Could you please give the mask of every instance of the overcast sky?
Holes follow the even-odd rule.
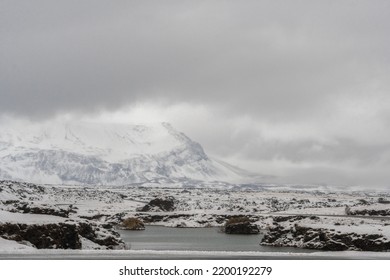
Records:
[[[168,121],[204,146],[207,153],[244,168],[264,174],[274,174],[288,182],[390,186],[390,0],[365,1],[289,1],[211,1],[130,1],[126,0],[110,1],[95,0],[29,1],[0,0],[0,112],[2,116],[40,121],[60,116],[129,122]]]

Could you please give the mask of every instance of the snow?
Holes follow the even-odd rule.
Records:
[[[4,124],[0,133],[0,178],[29,181],[37,183],[66,184],[76,183],[81,184],[98,185],[123,184],[144,182],[159,178],[191,179],[212,181],[216,180],[231,181],[243,180],[248,176],[243,171],[210,159],[205,153],[201,146],[182,133],[177,131],[169,124],[165,123],[142,125],[137,125],[110,123],[89,123],[79,122],[57,123],[47,122],[20,128],[17,123]]]
[[[67,219],[60,217],[50,215],[30,214],[14,213],[6,211],[0,210],[0,223],[12,223],[33,224],[45,224],[56,223],[65,222]]]
[[[156,154],[173,148],[181,144],[177,139],[171,137],[164,125],[157,124],[145,126],[146,125],[106,124],[91,123],[85,122],[68,122],[64,123],[56,123],[34,124],[22,129],[16,126],[11,126],[2,127],[2,132],[0,135],[0,141],[12,145],[16,151],[22,147],[30,149],[61,149],[68,152],[72,152],[81,153],[87,155],[101,155],[103,159],[113,162],[124,160],[137,154]]]
[[[82,244],[82,250],[102,250],[106,249],[104,247],[97,244],[87,239],[88,238],[81,237],[80,240]]]
[[[337,232],[345,233],[368,234],[381,234],[390,241],[390,224],[388,225],[384,224],[381,220],[370,220],[358,218],[352,218],[330,217],[325,218],[322,218],[318,221],[307,219],[300,221],[296,222],[297,225],[306,227],[317,228],[322,228],[331,229]]]
[[[16,251],[24,250],[33,251],[37,250],[33,247],[27,245],[21,244],[17,242],[12,240],[8,240],[0,237],[0,243],[1,253],[5,253],[9,252],[13,253]]]

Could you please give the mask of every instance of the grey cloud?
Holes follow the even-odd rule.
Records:
[[[155,104],[168,108],[182,104],[207,107],[210,114],[210,120],[196,116],[196,110],[181,111],[170,119],[180,129],[202,143],[210,153],[223,157],[263,161],[282,159],[296,166],[292,179],[306,179],[325,178],[333,174],[334,181],[345,182],[361,181],[385,182],[390,156],[388,143],[389,111],[390,36],[389,1],[313,1],[309,0],[293,1],[282,0],[256,1],[102,1],[51,0],[21,1],[2,0],[0,4],[0,113],[42,120],[58,114],[98,114],[102,111],[118,111],[137,104]],[[302,137],[298,137],[292,132],[269,137],[270,131],[258,128],[263,122],[271,127],[301,128]],[[250,124],[243,125],[235,120],[248,116]],[[299,168],[300,164],[312,166],[306,170]],[[316,137],[311,129],[322,134]],[[337,170],[327,165],[340,166]]]
[[[375,4],[358,1],[342,1],[337,4],[307,1],[247,1],[243,4],[236,1],[121,1],[109,4],[105,1],[17,1],[3,1],[0,33],[2,38],[0,53],[2,62],[0,70],[0,85],[1,111],[29,115],[49,115],[61,111],[88,111],[102,108],[112,110],[139,101],[149,101],[157,98],[171,103],[182,102],[207,103],[225,107],[233,113],[247,112],[269,118],[302,117],[329,109],[327,101],[345,92],[351,93],[358,83],[369,82],[389,72],[389,40],[387,34],[390,22],[385,11],[389,4],[383,0]],[[385,88],[390,89],[387,80],[379,79]]]
[[[339,139],[333,144],[322,143],[316,140],[296,141],[291,141],[289,142],[280,140],[269,142],[263,142],[261,141],[253,143],[253,145],[245,147],[241,152],[243,153],[243,157],[255,159],[269,160],[278,159],[287,160],[291,162],[301,163],[310,162],[308,163],[325,162],[331,163],[334,162],[342,163],[346,161],[350,161],[359,166],[384,164],[386,157],[388,157],[390,150],[390,144],[382,145],[376,145],[362,144],[351,139]],[[390,165],[388,161],[386,165]]]

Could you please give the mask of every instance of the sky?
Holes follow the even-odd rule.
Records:
[[[62,117],[67,118],[138,123],[167,121],[202,145],[208,154],[251,171],[275,176],[288,183],[320,183],[349,185],[390,186],[390,35],[390,2],[385,0],[363,1],[356,0],[318,1],[313,0],[225,1],[178,1],[102,1],[0,0],[0,117],[38,122]]]

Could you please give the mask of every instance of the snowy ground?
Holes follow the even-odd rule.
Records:
[[[4,253],[13,253],[16,251],[22,250],[35,251],[36,249],[30,245],[30,246],[22,244],[18,242],[12,240],[8,240],[0,237],[0,244],[1,252]]]
[[[351,211],[368,209],[381,210],[390,210],[390,194],[385,192],[351,191],[346,191],[342,189],[321,187],[315,188],[287,186],[281,187],[265,186],[257,187],[249,187],[233,185],[228,188],[223,184],[215,182],[210,185],[186,186],[176,184],[156,185],[152,183],[118,187],[106,187],[45,185],[37,186],[32,184],[3,181],[0,185],[0,225],[6,223],[43,224],[68,222],[73,223],[89,221],[97,225],[108,223],[114,224],[120,222],[122,218],[137,216],[154,225],[194,227],[215,226],[222,226],[229,216],[238,215],[248,215],[263,231],[275,225],[275,221],[273,217],[294,215],[311,216],[317,216],[316,219],[305,218],[298,221],[298,225],[314,228],[325,228],[335,232],[365,234],[380,234],[384,240],[390,240],[390,221],[388,216],[348,215]],[[154,198],[174,197],[175,207],[170,211],[162,211],[157,209],[153,212],[143,212],[139,210]],[[48,209],[52,211],[69,211],[68,217],[27,213],[25,209],[26,205],[30,208]],[[27,245],[1,238],[0,243],[1,251],[12,249],[26,249]],[[102,249],[103,247],[91,243],[85,237],[82,241],[84,249]]]

